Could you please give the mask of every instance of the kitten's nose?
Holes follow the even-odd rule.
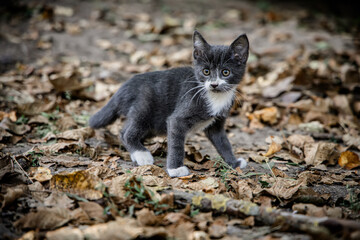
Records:
[[[212,83],[210,84],[213,89],[214,87],[214,89],[218,87],[219,84],[215,83]]]

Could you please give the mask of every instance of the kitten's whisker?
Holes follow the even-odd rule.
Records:
[[[191,98],[190,102],[194,99],[197,94],[201,92],[204,88],[205,87],[202,88],[196,92],[192,98]]]
[[[203,87],[204,86],[199,85],[201,86],[196,86],[187,91],[181,98],[182,99],[190,92],[193,90],[195,90],[195,89]]]
[[[203,97],[207,92],[205,88],[205,87],[201,90],[203,90],[202,94],[201,92],[200,95],[197,100],[197,105],[199,100],[199,99]]]

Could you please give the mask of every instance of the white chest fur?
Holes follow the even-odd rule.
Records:
[[[209,112],[211,115],[215,116],[221,112],[223,110],[230,107],[232,103],[234,97],[234,93],[233,91],[225,92],[213,92],[209,91],[208,93],[207,91],[207,100]]]

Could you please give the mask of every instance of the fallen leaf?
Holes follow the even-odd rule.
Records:
[[[136,212],[135,214],[137,218],[137,220],[141,227],[142,226],[153,226],[160,222],[159,221],[160,219],[155,215],[153,211],[152,211],[147,208],[140,209],[142,210]]]
[[[129,177],[128,175],[124,174],[119,176],[118,176],[107,181],[104,181],[105,184],[108,188],[109,194],[116,196],[121,198],[125,196],[126,191],[124,188],[124,186]]]
[[[254,113],[249,115],[248,118],[251,120],[249,117],[249,116],[253,115],[256,119],[260,120],[263,122],[268,123],[272,125],[277,123],[280,112],[279,114],[278,108],[274,107],[269,107],[260,110],[254,111]]]
[[[1,122],[4,118],[8,118],[13,122],[17,121],[16,112],[14,111],[9,112],[9,113],[1,111],[0,112],[0,120]]]
[[[15,226],[24,229],[39,229],[48,230],[56,228],[61,226],[65,224],[70,221],[70,212],[68,209],[64,208],[43,208],[41,209],[40,209],[36,212],[32,212],[22,217],[14,223]]]
[[[45,97],[42,99],[37,99],[29,103],[18,105],[18,111],[23,114],[28,115],[34,115],[39,114],[43,112],[47,112],[52,110],[55,107],[57,98],[56,97],[55,95],[50,95],[46,97]]]
[[[49,168],[41,167],[33,167],[29,169],[30,178],[33,179],[34,179],[40,182],[44,182],[50,180],[52,177],[51,170]]]
[[[19,124],[19,125],[13,122],[8,118],[4,118],[1,122],[0,124],[0,128],[2,128],[8,131],[13,134],[18,135],[23,135],[31,130],[30,126],[29,126],[25,124]]]
[[[0,180],[8,173],[12,172],[13,170],[12,159],[10,155],[0,152]]]
[[[65,172],[58,174],[52,176],[50,183],[50,189],[65,192],[73,193],[85,198],[93,200],[100,199],[103,195],[102,189],[103,185],[99,178],[85,171],[77,171],[70,173]]]
[[[303,149],[305,144],[308,143],[313,143],[315,142],[313,138],[311,136],[307,135],[293,134],[287,138],[287,141],[292,145],[297,147],[301,149]]]
[[[184,187],[194,190],[198,190],[197,191],[201,190],[205,192],[212,192],[217,188],[219,187],[219,180],[215,178],[211,177],[208,177],[199,181],[190,183],[185,185]]]
[[[64,166],[70,168],[77,166],[90,166],[93,161],[90,160],[92,159],[79,159],[79,157],[78,156],[64,155],[59,155],[55,156],[42,156],[38,158],[40,165],[55,164],[59,166]]]
[[[74,129],[77,128],[77,125],[72,116],[66,115],[60,118],[60,119],[56,121],[56,125],[58,129],[58,130],[62,132],[70,129]]]
[[[26,153],[25,153],[25,155],[29,155],[27,153],[32,152],[37,152],[41,153],[45,155],[49,155],[57,153],[72,152],[76,152],[74,151],[79,150],[83,151],[87,149],[83,149],[79,144],[80,143],[76,141],[74,142],[62,142],[56,143],[49,145],[40,145],[33,148]]]
[[[46,239],[51,240],[71,239],[75,240],[79,240],[84,239],[84,235],[80,229],[79,228],[69,227],[64,227],[54,231],[50,231],[46,232]]]
[[[316,143],[306,143],[304,146],[305,161],[307,165],[312,165],[316,166],[321,164],[326,161],[331,165],[334,165],[339,156],[339,154],[336,148],[338,144],[326,142],[318,142]]]
[[[67,208],[72,208],[74,205],[74,201],[69,198],[65,193],[59,192],[52,192],[44,201],[44,205],[47,207]]]
[[[25,195],[28,190],[28,187],[25,185],[18,185],[14,187],[9,187],[7,188],[5,193],[4,194],[0,194],[0,198],[2,202],[1,206],[1,210],[6,207],[10,205],[19,198]]]
[[[253,197],[252,189],[249,185],[248,181],[246,179],[242,179],[237,182],[238,190],[237,189],[239,199],[251,201]]]
[[[272,141],[267,152],[267,153],[264,154],[265,157],[268,157],[281,150],[282,148],[282,146],[274,141]]]
[[[355,168],[359,166],[360,166],[360,161],[359,156],[355,153],[350,151],[346,151],[341,153],[339,158],[338,160],[338,164],[342,167],[350,170],[351,169]]]
[[[135,168],[131,171],[134,175],[144,176],[148,175],[160,177],[165,178],[169,178],[169,177],[165,170],[155,165],[145,165],[143,166],[139,166]]]
[[[342,209],[339,207],[335,207],[333,208],[325,206],[323,207],[319,207],[312,204],[298,203],[299,204],[294,204],[292,208],[293,210],[298,212],[298,213],[310,216],[317,217],[324,217],[341,218],[342,216]]]
[[[210,237],[215,238],[220,238],[224,236],[225,236],[226,232],[227,232],[227,228],[223,221],[219,220],[217,220],[211,224],[208,229],[209,235]]]
[[[279,197],[285,199],[290,199],[299,189],[304,183],[304,182],[300,180],[296,180],[281,178],[277,178],[275,182],[272,187],[263,189],[263,190],[276,197]]]
[[[84,210],[89,217],[89,218],[94,220],[98,223],[101,223],[106,221],[107,220],[107,216],[105,212],[104,213],[104,208],[97,203],[95,202],[79,202],[79,206]]]
[[[85,128],[67,130],[67,131],[57,134],[49,133],[46,137],[45,135],[44,140],[48,141],[55,138],[58,139],[72,140],[75,141],[82,140],[82,141],[87,139],[93,136],[94,135],[94,131],[92,128],[88,127],[83,127]]]
[[[98,224],[86,228],[82,231],[85,236],[91,236],[92,239],[99,239],[106,240],[119,239],[119,233],[121,233],[121,239],[127,240],[136,239],[144,239],[149,238],[158,239],[162,239],[167,238],[168,234],[167,230],[163,227],[146,227],[138,226],[136,219],[122,218],[118,217],[115,221],[111,221],[106,223]]]

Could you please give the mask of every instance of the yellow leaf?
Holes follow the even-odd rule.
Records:
[[[98,177],[89,173],[85,171],[77,171],[70,173],[65,173],[57,174],[53,176],[50,182],[50,189],[56,189],[60,191],[66,192],[73,193],[85,198],[95,200],[100,198],[104,195],[101,190],[102,183]]]
[[[264,154],[265,157],[268,157],[281,150],[282,148],[282,146],[274,141],[272,141],[267,152],[267,153]]]
[[[356,153],[349,151],[344,151],[346,152],[342,152],[339,158],[338,163],[341,167],[348,169],[352,169],[357,167],[360,166],[360,161],[359,157]]]

